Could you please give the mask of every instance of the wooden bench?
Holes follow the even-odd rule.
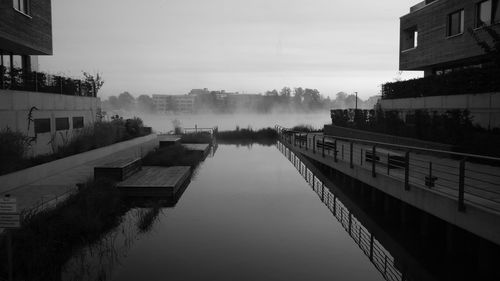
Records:
[[[374,159],[376,163],[381,163],[389,164],[389,168],[399,169],[401,168],[405,168],[405,156],[400,153],[380,148],[376,148],[376,154],[373,158],[373,154],[372,150],[366,150],[365,155],[365,161],[368,162],[372,162],[373,160]],[[384,157],[385,161],[383,163],[382,160]]]
[[[324,146],[324,150],[328,152],[326,153],[329,153],[329,151],[333,151],[336,156],[339,152],[338,149],[336,151],[336,146],[334,142],[329,141],[325,141],[323,146],[323,141],[321,140],[317,140],[316,143],[317,151],[322,151],[322,150]]]
[[[94,179],[106,178],[111,179],[117,181],[122,181],[129,177],[135,173],[141,170],[142,167],[141,158],[130,158],[126,159],[121,159],[110,162],[105,164],[101,166],[94,167]]]

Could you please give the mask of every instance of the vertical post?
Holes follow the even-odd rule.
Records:
[[[372,177],[376,177],[376,147],[377,146],[373,145],[372,150]]]
[[[409,158],[410,153],[407,151],[405,154],[405,190],[410,190],[409,179]]]
[[[323,135],[322,142],[322,157],[325,157],[325,138]]]
[[[344,144],[342,144],[341,148],[342,146],[342,151],[341,149],[342,153],[342,160],[344,160]]]
[[[352,222],[352,214],[353,213],[349,212],[349,221],[348,230],[350,237],[352,232],[352,230],[351,232]]]
[[[350,168],[354,168],[353,157],[353,142],[350,142]]]
[[[387,153],[387,175],[391,174],[390,173],[390,155],[391,154]]]
[[[370,261],[373,261],[373,251],[374,239],[373,234],[370,234],[370,256],[369,254]]]
[[[430,188],[434,186],[433,182],[432,167],[433,165],[431,161],[429,163],[429,169],[428,182],[426,180],[426,184],[428,183],[427,187],[428,186]]]
[[[37,92],[38,92],[38,76],[36,71],[33,72],[34,78],[34,91]]]
[[[363,148],[361,148],[360,151],[360,165],[363,166]]]
[[[336,218],[336,196],[334,193],[333,204],[333,213]]]
[[[13,262],[12,243],[12,234],[10,230],[8,228],[7,231],[7,243],[8,261],[8,275],[9,281],[12,281],[13,279]]]
[[[383,255],[385,256],[384,259],[384,276],[386,276],[387,272],[387,264],[388,260],[387,255]]]
[[[459,186],[458,205],[458,210],[461,212],[465,212],[464,194],[465,184],[465,159],[464,159],[460,161],[459,174]]]
[[[309,140],[308,135],[310,134],[306,133],[306,145],[305,149],[307,152],[309,144]]]
[[[337,159],[338,155],[337,142],[337,141],[335,138],[334,145],[334,161],[336,162],[338,161],[338,157]]]
[[[313,135],[313,152],[315,155],[316,151],[316,138],[315,140],[316,136],[317,135]]]
[[[322,201],[324,201],[324,184],[323,183],[321,184],[322,188]]]

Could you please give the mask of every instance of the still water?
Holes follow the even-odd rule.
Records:
[[[141,116],[145,124],[152,127],[156,132],[167,132],[173,130],[173,121],[178,120],[181,127],[186,128],[192,128],[196,126],[199,128],[207,127],[208,128],[218,126],[220,130],[234,130],[238,125],[241,129],[250,127],[254,129],[259,129],[267,127],[273,127],[277,124],[286,127],[292,127],[298,125],[310,125],[316,128],[322,129],[325,124],[331,124],[330,114],[328,110],[319,112],[298,114],[296,113],[257,114],[199,114],[195,115],[189,114],[181,114],[173,115],[134,113],[125,112],[120,114],[127,118],[135,116]]]
[[[104,236],[100,242],[79,251],[63,267],[62,280],[267,280],[383,280],[382,275],[344,229],[342,224],[332,215],[331,210],[320,201],[316,193],[288,159],[274,146],[254,145],[250,147],[225,145],[220,145],[214,157],[206,159],[197,170],[190,184],[175,206],[161,209],[151,228],[146,231],[138,229],[138,219],[149,210],[137,208],[130,210],[119,227]]]

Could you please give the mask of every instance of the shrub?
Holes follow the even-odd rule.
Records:
[[[160,148],[158,150],[151,152],[144,157],[142,161],[144,166],[188,166],[194,167],[200,163],[203,159],[203,155],[201,153],[187,150],[185,147],[180,144],[177,144],[169,146]]]
[[[12,131],[10,128],[5,128],[0,131],[0,174],[12,171],[24,166],[26,161],[25,160],[26,154],[28,151],[31,143],[31,139],[19,132]]]

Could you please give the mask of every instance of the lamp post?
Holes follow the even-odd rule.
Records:
[[[358,92],[355,92],[355,109],[357,112],[358,106]]]

